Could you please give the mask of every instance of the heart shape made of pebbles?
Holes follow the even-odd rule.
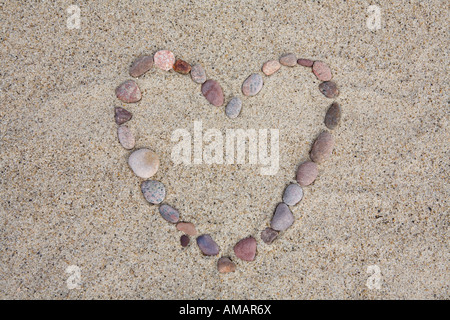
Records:
[[[155,180],[149,180],[158,170],[160,161],[158,155],[150,149],[142,148],[134,151],[135,139],[128,127],[123,124],[132,119],[132,114],[127,110],[121,107],[115,107],[115,121],[118,126],[117,133],[120,144],[127,150],[133,150],[129,156],[128,163],[133,172],[140,178],[145,179],[141,184],[141,190],[145,200],[154,205],[159,205],[159,212],[166,221],[175,225],[178,230],[184,233],[180,239],[181,246],[186,247],[190,241],[189,236],[197,236],[196,241],[199,248],[204,255],[215,256],[219,254],[220,247],[207,232],[198,236],[196,228],[192,222],[180,221],[180,214],[178,210],[167,204],[163,203],[166,193],[164,184]],[[261,240],[268,244],[272,243],[279,235],[293,224],[295,219],[289,207],[294,206],[303,199],[303,188],[315,182],[318,175],[318,165],[330,157],[334,147],[334,138],[329,131],[322,131],[314,142],[310,151],[310,160],[302,163],[298,166],[296,177],[297,183],[290,183],[284,191],[281,202],[277,205],[269,226],[261,232]],[[208,79],[204,69],[199,63],[193,66],[181,59],[175,59],[175,55],[170,50],[161,50],[152,55],[139,56],[130,66],[129,73],[131,77],[138,78],[154,67],[167,71],[173,70],[181,74],[190,74],[191,79],[200,85],[202,94],[213,105],[218,107],[224,105],[224,96],[223,91],[219,83],[212,79]],[[277,60],[270,60],[263,64],[262,72],[265,76],[269,76],[279,71],[282,66],[291,67],[298,65],[309,68],[321,82],[319,86],[320,92],[328,98],[336,98],[339,92],[337,85],[333,82],[331,70],[324,61],[305,59],[297,59],[296,54],[290,53],[284,55]],[[134,103],[140,101],[142,97],[139,87],[135,81],[130,79],[123,82],[115,90],[116,98],[125,103]],[[257,241],[252,235],[237,242],[234,248],[235,256],[244,261],[253,261],[257,253]],[[264,83],[262,74],[253,73],[242,84],[242,93],[246,96],[255,96],[262,90]],[[337,102],[333,102],[327,110],[324,121],[325,126],[330,130],[336,129],[341,118],[341,107]],[[239,116],[242,106],[241,98],[235,96],[226,104],[225,113],[229,118],[235,118]],[[224,256],[217,261],[217,268],[220,273],[235,272],[236,266],[230,257]]]

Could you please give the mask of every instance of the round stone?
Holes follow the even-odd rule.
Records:
[[[176,226],[177,230],[181,231],[189,235],[194,236],[197,234],[197,231],[194,224],[189,222],[178,222]]]
[[[278,235],[279,232],[269,227],[266,228],[266,229],[261,232],[261,238],[266,244],[270,244],[275,240]]]
[[[327,64],[325,62],[321,61],[315,61],[312,66],[312,72],[316,75],[317,79],[321,80],[322,81],[327,81],[331,80],[332,77],[331,70]]]
[[[151,69],[153,65],[153,58],[152,56],[144,55],[145,56],[138,57],[132,64],[129,69],[129,74],[133,77],[139,77]]]
[[[256,73],[251,75],[243,82],[242,89],[243,94],[247,96],[253,96],[257,94],[262,89],[263,85],[263,80],[261,75]]]
[[[217,268],[220,273],[225,273],[234,272],[236,269],[236,265],[227,257],[222,257],[218,260],[217,264]]]
[[[224,102],[224,97],[222,89],[218,82],[210,79],[203,83],[201,89],[202,93],[209,102],[215,106],[221,106]]]
[[[197,83],[202,84],[206,81],[206,73],[204,69],[200,64],[195,64],[191,69],[191,77],[193,81]]]
[[[331,81],[325,81],[327,82],[323,82],[319,85],[319,89],[320,91],[325,97],[330,98],[334,98],[338,96],[339,95],[339,91],[335,82]]]
[[[166,193],[164,184],[158,181],[154,180],[147,180],[141,183],[141,190],[145,199],[150,203],[153,204],[158,204],[162,202],[164,200]]]
[[[318,168],[317,164],[311,161],[307,161],[301,164],[300,164],[297,170],[296,179],[300,186],[307,186],[314,182],[318,175]]]
[[[136,175],[141,178],[147,179],[154,175],[157,171],[159,167],[159,158],[157,154],[152,151],[148,149],[143,148],[135,151],[129,156],[128,163],[131,168]]]
[[[297,184],[293,183],[286,187],[286,188],[283,195],[283,202],[288,205],[291,206],[295,205],[299,202],[300,202],[303,197],[303,189]]]
[[[335,141],[333,136],[328,132],[324,131],[318,136],[313,145],[310,154],[310,159],[316,163],[320,163],[330,158],[333,150]]]
[[[173,66],[175,62],[175,57],[173,53],[171,51],[167,50],[161,50],[157,52],[156,52],[154,56],[154,64],[159,68],[165,71],[168,71],[173,68]]]
[[[191,65],[185,61],[180,59],[178,59],[173,66],[174,71],[175,71],[181,74],[188,74],[191,70]]]
[[[340,122],[341,116],[341,109],[340,105],[336,102],[333,102],[327,111],[324,121],[325,125],[328,129],[332,130],[336,128]]]
[[[184,247],[188,246],[190,242],[190,238],[186,235],[182,235],[180,238],[180,243],[182,247]]]
[[[115,107],[115,116],[114,116],[116,124],[121,125],[125,123],[131,119],[132,118],[132,114],[128,111],[125,109],[121,107]]]
[[[115,91],[117,98],[123,102],[128,103],[132,103],[137,102],[141,100],[141,93],[139,88],[134,80],[127,80],[118,86]]]
[[[269,76],[273,74],[278,71],[281,67],[281,64],[276,60],[270,60],[266,62],[265,62],[262,67],[262,70],[265,75]]]
[[[241,111],[242,107],[242,102],[240,98],[237,97],[233,97],[228,103],[225,109],[225,111],[226,115],[230,118],[234,118],[238,117]]]
[[[309,59],[299,59],[297,60],[297,64],[298,64],[305,67],[312,67],[314,63],[314,61]]]
[[[286,54],[281,57],[280,57],[279,61],[281,65],[292,67],[296,65],[297,64],[297,60],[296,56],[292,53],[288,53],[290,54]]]
[[[257,245],[256,239],[252,237],[248,237],[239,241],[234,247],[234,251],[237,257],[245,261],[253,261],[255,258],[256,253]]]
[[[135,140],[134,136],[131,131],[127,126],[123,125],[118,127],[117,132],[119,141],[123,148],[128,149],[133,149],[135,145]]]
[[[283,231],[287,229],[292,225],[294,221],[294,217],[288,206],[284,203],[279,203],[276,208],[274,215],[272,218],[271,223],[271,228],[277,231]]]
[[[196,238],[197,244],[198,246],[204,255],[217,255],[219,252],[219,247],[215,241],[213,240],[209,234],[204,234]]]
[[[180,217],[178,210],[166,204],[164,204],[159,207],[159,211],[162,217],[167,221],[171,223],[177,223],[179,219],[179,215]]]

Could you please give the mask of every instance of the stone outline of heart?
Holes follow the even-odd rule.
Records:
[[[277,205],[274,215],[283,215],[290,218],[288,225],[274,227],[274,219],[272,216],[271,226],[262,231],[261,237],[265,243],[270,244],[277,238],[280,231],[284,231],[292,225],[295,219],[289,207],[295,205],[301,201],[303,197],[303,191],[302,187],[309,185],[314,182],[318,175],[318,171],[316,163],[325,160],[331,155],[334,145],[334,137],[327,131],[322,131],[320,135],[316,139],[311,149],[310,154],[311,161],[306,161],[299,165],[297,172],[297,181],[299,185],[291,184],[285,189],[282,202]],[[307,67],[311,67],[318,79],[323,81],[319,86],[320,91],[329,98],[334,98],[338,96],[339,92],[335,84],[331,79],[331,71],[325,63],[319,60],[315,61],[307,59],[297,59],[294,55],[295,61],[294,65],[288,65],[281,62],[283,58],[294,54],[288,54],[281,57],[275,71],[269,74],[265,73],[263,65],[263,72],[267,77],[278,71],[282,65],[292,67],[298,64]],[[141,76],[153,67],[155,55],[160,52],[170,53],[169,58],[174,61],[161,61],[167,65],[163,66],[159,65],[159,68],[166,71],[173,69],[177,72],[184,74],[188,74],[192,67],[186,62],[180,59],[176,60],[172,52],[165,50],[160,50],[152,56],[141,56],[136,59],[134,64],[142,58],[150,58],[152,63],[146,62],[151,66],[146,70],[138,75],[133,74],[130,67],[130,76],[137,78]],[[139,88],[134,80],[127,80],[118,86],[116,90],[116,95],[122,102],[129,103],[137,102],[141,100],[141,96]],[[256,240],[252,235],[237,242],[234,248],[236,256],[242,260],[247,261],[254,261],[257,251],[257,244]],[[179,211],[166,204],[161,204],[165,197],[165,189],[163,184],[159,182],[164,188],[164,196],[159,202],[153,203],[146,199],[148,201],[153,204],[160,204],[159,210],[164,219],[172,223],[177,223],[177,229],[191,235],[196,235],[197,232],[194,225],[190,223],[193,227],[195,232],[188,232],[178,228],[179,223]],[[219,247],[209,234],[201,234],[197,239],[197,244],[204,255],[218,255],[220,251]],[[338,124],[340,120],[341,111],[339,103],[333,102],[327,111],[325,118],[325,123],[328,129],[333,130]],[[301,167],[306,164],[315,167],[315,173],[313,179],[305,184],[300,183],[299,178],[299,174]],[[235,263],[231,261],[230,257],[223,256],[218,260],[217,266],[220,273],[234,272],[236,268]],[[286,190],[293,185],[300,186],[300,198],[292,204],[286,204]],[[328,145],[326,152],[327,154],[326,159],[313,159],[314,148],[323,148],[323,140],[331,139],[331,149]],[[324,77],[329,78],[324,80],[322,76],[315,71],[313,66],[317,61],[325,65],[330,73]],[[122,87],[138,97],[134,99],[120,99],[118,91]],[[323,88],[324,85],[333,85],[336,90],[335,94],[328,96]],[[201,82],[202,86],[202,93],[211,104],[218,106],[223,105],[223,102],[219,105],[208,98],[207,94],[203,89],[203,84],[211,79],[206,80],[205,75],[205,81]],[[337,113],[335,121],[330,125],[326,123],[330,113]],[[190,240],[185,233],[180,239],[182,246],[187,246]],[[131,113],[129,118],[120,124],[116,117],[116,122],[119,126],[118,133],[122,127],[128,128],[122,124],[131,119]],[[183,68],[182,73],[174,67],[178,62]],[[245,80],[242,86],[242,90],[249,79],[257,73],[254,73]],[[263,82],[261,77],[262,84],[260,89],[254,94],[243,94],[249,96],[257,95],[262,88]],[[223,91],[219,84],[213,80],[219,86],[221,95],[223,100]],[[119,140],[126,149],[133,149],[134,145],[130,148],[124,146],[119,135]],[[206,242],[206,247],[211,246],[213,250],[208,250],[204,248]],[[265,63],[276,61],[278,60],[270,60]],[[153,180],[147,180],[142,182],[141,186],[147,181]],[[126,133],[130,135],[131,131]]]

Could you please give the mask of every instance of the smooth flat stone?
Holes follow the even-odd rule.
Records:
[[[135,77],[139,77],[150,70],[152,68],[153,64],[153,57],[148,55],[138,57],[132,64],[129,69],[129,72],[130,76]]]
[[[281,65],[292,67],[296,65],[297,65],[297,59],[295,55],[296,54],[290,53],[288,54],[286,54],[281,57],[280,57],[279,61]]]
[[[263,86],[263,80],[261,75],[256,73],[251,75],[243,82],[242,89],[243,94],[247,96],[253,96],[259,93]]]
[[[225,273],[234,272],[236,269],[236,265],[227,257],[222,257],[218,260],[217,264],[217,268],[220,274],[221,273]]]
[[[115,112],[115,116],[114,116],[116,124],[121,125],[125,123],[131,119],[132,118],[132,114],[128,111],[125,109],[121,107],[115,107],[114,112]]]
[[[241,111],[242,107],[242,102],[240,98],[237,97],[233,97],[228,103],[225,109],[225,111],[226,115],[230,118],[234,118],[238,117]]]
[[[204,69],[200,64],[195,64],[197,65],[192,66],[191,71],[191,77],[193,81],[197,83],[202,84],[206,81],[206,73]]]
[[[176,226],[177,230],[181,231],[189,235],[193,236],[197,235],[197,231],[194,224],[189,222],[178,222]]]
[[[132,103],[137,102],[141,100],[141,93],[139,88],[134,80],[127,80],[119,85],[116,89],[115,92],[117,98],[123,102],[128,103]]]
[[[175,57],[173,53],[171,51],[167,50],[161,50],[157,52],[156,52],[153,58],[154,58],[154,62],[155,66],[161,69],[161,70],[168,71],[172,69],[175,62]]]
[[[324,161],[329,159],[332,153],[334,146],[335,141],[333,136],[328,132],[324,131],[318,136],[313,145],[311,149],[310,156],[311,160],[316,163],[320,163]]]
[[[118,127],[117,131],[118,137],[120,143],[123,147],[124,148],[129,150],[134,148],[135,144],[135,140],[134,136],[131,131],[127,126],[123,125]]]
[[[158,204],[162,202],[164,200],[166,193],[164,184],[158,181],[154,180],[147,180],[141,183],[141,190],[145,199],[150,203],[153,204]]]
[[[293,183],[286,187],[286,188],[283,195],[283,202],[288,205],[291,206],[295,205],[299,202],[300,202],[303,197],[303,189],[297,184]]]
[[[129,156],[128,163],[131,168],[136,175],[141,178],[147,179],[154,175],[157,171],[159,167],[159,158],[157,154],[152,151],[148,149],[143,148],[135,151]]]
[[[272,218],[271,223],[271,228],[277,231],[283,231],[287,229],[292,225],[294,221],[294,217],[288,206],[284,203],[279,203],[276,208],[274,215]]]
[[[271,244],[277,237],[279,232],[269,227],[266,228],[266,229],[261,232],[261,239],[267,244]]]
[[[181,74],[188,74],[191,70],[191,65],[185,61],[180,59],[178,59],[173,66],[174,71],[175,71]]]
[[[221,106],[224,102],[224,98],[223,91],[221,87],[217,81],[213,80],[210,79],[203,83],[201,89],[202,93],[209,102],[215,106]]]
[[[164,204],[159,207],[159,211],[162,217],[167,221],[171,223],[177,223],[179,219],[180,216],[178,210],[177,210],[169,205],[165,204]]]
[[[341,119],[341,109],[340,105],[336,102],[333,102],[330,106],[325,116],[324,122],[326,127],[331,130],[335,129],[339,124]]]
[[[182,247],[186,247],[188,246],[190,242],[190,238],[186,235],[182,235],[180,238],[180,243]]]
[[[256,253],[257,245],[256,239],[252,237],[248,237],[239,241],[234,247],[234,251],[237,257],[245,261],[253,261],[255,258]]]
[[[320,84],[319,87],[320,92],[326,97],[329,98],[334,98],[338,96],[339,95],[339,91],[337,86],[335,82],[331,81],[325,81]]]
[[[328,81],[331,80],[332,76],[331,70],[327,64],[325,62],[321,61],[315,61],[312,66],[312,72],[314,73],[318,80],[324,81]]]
[[[209,234],[204,234],[196,238],[197,244],[198,246],[204,255],[217,255],[220,251],[219,247],[215,241],[213,240]]]
[[[307,161],[301,164],[300,164],[297,170],[296,179],[300,186],[307,186],[314,182],[318,175],[318,168],[317,164],[311,161]]]
[[[298,64],[305,67],[312,67],[314,63],[314,61],[309,59],[299,59],[297,60],[297,64]]]
[[[265,75],[269,76],[275,73],[276,72],[281,68],[281,64],[276,60],[270,60],[266,62],[265,62],[262,67],[262,70]]]

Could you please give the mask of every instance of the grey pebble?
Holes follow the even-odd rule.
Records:
[[[213,240],[209,234],[204,234],[196,238],[197,244],[198,246],[204,255],[217,255],[219,252],[219,247],[215,241]]]
[[[283,231],[287,229],[292,225],[294,221],[294,217],[291,211],[288,206],[284,203],[279,203],[276,208],[274,215],[272,218],[271,223],[271,228],[277,231]]]
[[[281,57],[280,57],[279,61],[281,65],[288,66],[292,67],[297,65],[297,60],[296,56],[292,53],[288,53],[290,54],[286,54]]]
[[[279,232],[269,227],[266,228],[266,229],[261,232],[261,239],[267,244],[271,244],[277,237]]]
[[[192,80],[197,83],[202,84],[206,81],[207,77],[206,78],[206,73],[204,69],[200,64],[195,64],[197,65],[192,66],[191,71],[190,70]]]
[[[303,189],[297,184],[293,183],[286,187],[286,188],[283,195],[283,202],[288,205],[291,206],[295,205],[299,202],[300,202],[303,197]]]
[[[233,97],[228,103],[225,109],[225,111],[226,115],[230,118],[234,118],[238,117],[241,111],[242,107],[242,102],[240,98],[237,97]]]
[[[154,204],[158,204],[162,202],[164,200],[166,193],[164,184],[158,181],[154,180],[147,180],[141,183],[141,190],[143,194],[145,199],[150,203]]]
[[[341,109],[340,105],[336,102],[333,102],[327,111],[324,121],[326,127],[331,130],[335,129],[339,124],[341,119]]]
[[[178,210],[177,210],[169,205],[165,204],[164,204],[159,207],[159,211],[162,217],[167,221],[171,223],[177,223],[179,219],[180,216]]]
[[[319,86],[319,89],[322,94],[328,98],[334,98],[338,96],[339,95],[339,91],[335,82],[331,81],[324,81],[326,82],[322,82]]]

